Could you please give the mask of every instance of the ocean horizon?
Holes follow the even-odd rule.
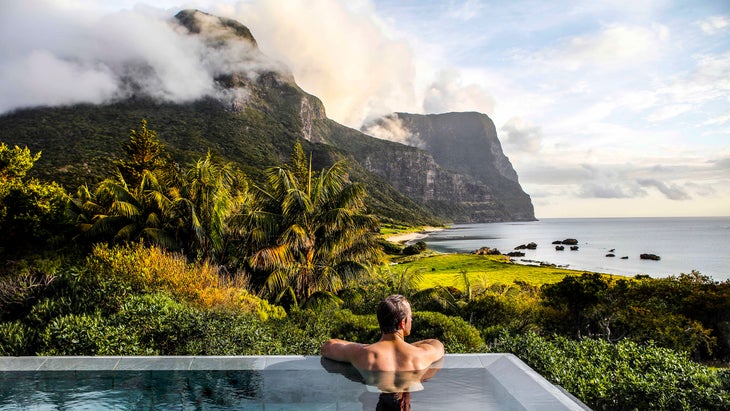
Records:
[[[516,247],[533,242],[537,244],[536,250],[522,249],[525,257],[513,257],[513,261],[522,264],[552,264],[569,269],[629,276],[646,275],[657,278],[697,271],[718,281],[730,280],[730,217],[645,217],[617,218],[547,218],[531,222],[486,223],[474,224],[455,224],[445,230],[429,233],[423,239],[432,250],[443,252],[469,253],[482,247],[496,248],[503,254],[514,251]],[[567,244],[562,252],[557,250],[554,241],[561,241],[570,238],[578,240],[578,249],[573,252]],[[640,254],[653,254],[660,257],[659,261],[641,259]]]

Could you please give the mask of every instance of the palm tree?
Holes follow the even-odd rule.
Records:
[[[249,213],[246,225],[250,229],[247,235],[247,246],[251,256],[248,260],[250,267],[266,274],[265,288],[278,300],[288,294],[295,304],[303,305],[321,298],[334,298],[335,292],[369,272],[369,265],[381,261],[381,251],[377,244],[378,220],[373,216],[367,215],[364,200],[366,193],[362,185],[348,182],[345,164],[339,161],[318,175],[312,172],[311,165],[302,167],[301,146],[296,145],[291,165],[268,169],[266,186],[257,190],[259,208]]]
[[[174,214],[169,214],[173,209],[173,202],[165,193],[164,187],[159,184],[154,174],[145,170],[138,186],[131,189],[119,173],[116,179],[106,179],[101,182],[92,194],[86,185],[80,187],[75,198],[71,202],[70,211],[75,215],[76,223],[85,238],[93,242],[104,241],[115,243],[133,241],[144,239],[172,249],[179,247],[170,229],[176,225]]]
[[[248,185],[245,175],[230,164],[219,161],[209,152],[206,157],[199,160],[188,170],[182,173],[176,189],[172,189],[172,195],[180,204],[178,210],[185,218],[186,223],[181,235],[191,256],[195,255],[198,259],[208,259],[220,263],[225,257],[225,252],[232,233],[229,227],[229,219],[238,212],[249,202]]]

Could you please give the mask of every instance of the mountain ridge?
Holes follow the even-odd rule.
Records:
[[[504,202],[483,181],[448,164],[441,164],[426,150],[376,138],[328,119],[322,100],[300,89],[289,70],[270,60],[259,51],[255,38],[242,23],[193,10],[182,10],[174,18],[192,36],[203,36],[204,43],[220,54],[233,48],[238,59],[223,53],[233,70],[214,72],[215,94],[184,103],[165,102],[144,95],[144,88],[135,87],[131,96],[103,105],[79,104],[72,106],[28,108],[0,115],[0,140],[10,144],[25,145],[36,151],[44,150],[36,172],[46,178],[58,180],[72,191],[80,184],[92,184],[111,173],[111,160],[118,158],[129,131],[144,117],[177,161],[185,163],[194,160],[209,150],[238,165],[255,180],[261,177],[263,169],[278,165],[287,160],[294,141],[303,139],[316,167],[325,167],[340,159],[348,159],[351,165],[351,179],[364,183],[370,195],[367,202],[374,212],[389,220],[425,225],[438,225],[448,222],[473,222],[534,220],[534,216],[524,212],[524,205],[511,210],[517,203]],[[423,186],[424,179],[432,182]]]

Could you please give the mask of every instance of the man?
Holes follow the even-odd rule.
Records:
[[[363,344],[336,339],[332,339],[324,343],[321,348],[322,357],[338,361],[349,362],[360,371],[417,371],[427,369],[430,365],[444,356],[444,345],[436,339],[429,339],[416,342],[412,344],[407,343],[404,338],[410,334],[412,325],[412,314],[409,302],[401,295],[391,295],[379,303],[377,310],[377,317],[382,333],[381,339],[377,342],[372,344]]]

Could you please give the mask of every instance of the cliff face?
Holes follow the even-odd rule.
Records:
[[[383,126],[397,124],[400,134],[407,134],[410,142],[422,148],[421,152],[407,151],[376,154],[357,158],[367,169],[383,177],[397,189],[426,204],[439,215],[443,215],[454,221],[463,222],[526,221],[535,220],[534,211],[530,198],[520,187],[517,174],[502,150],[493,122],[485,114],[468,112],[431,115],[421,115],[398,113],[375,122]]]

